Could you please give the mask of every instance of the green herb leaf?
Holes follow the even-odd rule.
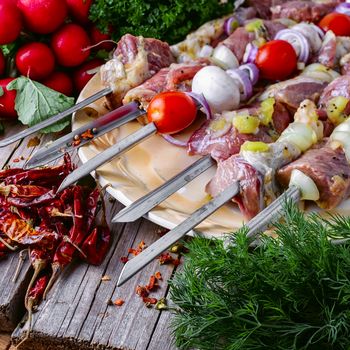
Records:
[[[0,85],[0,97],[4,95],[4,90]]]
[[[44,120],[73,106],[74,104],[74,98],[68,97],[43,85],[28,78],[21,76],[8,84],[7,89],[10,90],[17,90],[17,94],[15,102],[15,108],[19,117],[18,119],[25,125],[32,126]],[[66,118],[66,119],[48,127],[40,131],[43,133],[57,132],[62,130],[70,123],[70,119]]]
[[[183,269],[175,274],[170,291],[172,299],[179,308],[172,325],[176,339],[176,344],[180,349],[221,350],[261,350],[265,349],[284,350],[303,350],[350,349],[350,313],[349,305],[350,295],[350,244],[334,245],[328,240],[336,234],[337,238],[349,238],[350,218],[334,216],[327,220],[315,215],[305,215],[289,202],[284,209],[284,222],[275,224],[278,238],[262,236],[260,247],[251,249],[244,228],[235,233],[235,244],[226,249],[220,240],[193,239],[188,245],[190,252],[186,257]]]

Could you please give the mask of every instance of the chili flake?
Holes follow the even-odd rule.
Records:
[[[121,306],[126,302],[122,299],[118,299],[114,301],[114,304],[117,306]]]
[[[123,264],[125,264],[129,261],[128,257],[124,256],[120,258],[120,259]]]
[[[158,287],[157,280],[155,276],[153,274],[150,278],[148,285],[146,287],[147,290],[150,291],[151,291]]]
[[[152,304],[150,305],[156,304],[158,300],[155,298],[153,298],[143,297],[143,302],[147,304]]]
[[[136,294],[143,298],[148,296],[149,294],[149,293],[146,288],[145,286],[139,286],[141,285],[137,286],[136,290]]]
[[[162,272],[157,271],[155,274],[155,277],[159,280],[163,280],[161,273]]]
[[[93,138],[94,136],[91,129],[89,129],[87,130],[81,134],[81,138],[85,140],[88,140]]]

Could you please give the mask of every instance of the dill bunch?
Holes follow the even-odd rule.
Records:
[[[338,350],[350,348],[350,248],[347,244],[335,245],[330,243],[329,237],[348,238],[350,234],[350,218],[334,216],[327,220],[321,218],[315,214],[305,215],[291,204],[286,204],[284,211],[284,222],[276,224],[278,239],[262,236],[260,246],[253,249],[249,247],[249,242],[245,236],[247,231],[245,227],[235,234],[235,244],[225,249],[222,241],[197,238],[188,243],[189,253],[186,258],[183,270],[176,273],[171,283],[171,298],[179,308],[173,320],[172,326],[176,344],[181,349],[195,348],[204,350],[223,349],[227,350],[286,349],[334,349]]]

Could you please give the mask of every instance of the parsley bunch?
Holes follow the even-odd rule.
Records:
[[[197,28],[202,24],[209,20],[232,12],[233,8],[233,1],[205,0],[187,1],[189,0],[162,0],[158,1],[150,0],[131,0],[127,1],[117,0],[95,0],[90,11],[90,19],[95,22],[102,31],[107,32],[110,27],[113,27],[112,36],[115,40],[119,40],[120,36],[129,33],[136,35],[142,35],[146,37],[152,37],[164,40],[172,44],[183,39],[191,31]]]
[[[171,299],[181,308],[175,316],[172,324],[177,346],[182,348],[239,350],[286,349],[330,349],[341,350],[350,348],[350,248],[349,244],[335,245],[329,242],[329,238],[350,238],[350,219],[336,216],[327,221],[314,214],[306,216],[295,207],[289,204],[285,208],[285,222],[276,224],[278,238],[262,237],[262,245],[254,249],[250,248],[245,229],[240,230],[236,235],[236,244],[225,249],[221,241],[217,240],[211,241],[196,237],[189,245],[190,252],[186,259],[184,269],[176,274],[172,282]]]

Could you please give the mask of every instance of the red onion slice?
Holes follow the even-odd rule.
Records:
[[[292,29],[284,29],[279,31],[276,35],[274,39],[278,40],[284,40],[288,42],[292,45],[296,52],[299,57],[299,60],[306,63],[308,60],[310,52],[309,44],[307,40],[304,35],[297,31]]]
[[[186,92],[186,94],[190,96],[196,101],[197,105],[198,105],[203,108],[204,112],[206,115],[207,120],[208,120],[212,119],[212,115],[210,107],[203,94],[199,94],[192,92]],[[162,136],[165,140],[174,145],[180,147],[186,147],[188,142],[189,141],[182,141],[175,139],[172,135],[166,134],[162,134]]]
[[[339,4],[335,9],[334,11],[340,13],[350,16],[350,3],[348,3],[344,2],[344,3]]]
[[[230,69],[225,72],[229,75],[229,76],[238,82],[241,95],[241,101],[244,101],[248,99],[252,96],[253,92],[253,88],[252,83],[249,77],[248,73],[243,70],[237,69]]]
[[[225,20],[224,25],[224,30],[227,35],[230,36],[239,25],[237,18],[234,16],[232,16]]]
[[[247,72],[251,81],[252,85],[254,85],[258,82],[259,78],[259,70],[257,66],[253,63],[248,63],[240,66],[239,69],[244,71]]]
[[[255,45],[251,43],[248,43],[246,47],[245,52],[243,58],[243,63],[252,63],[254,62],[258,52],[258,47]]]
[[[324,31],[318,26],[313,23],[309,23],[310,26],[317,32],[320,37],[320,38],[322,41],[325,35]]]

